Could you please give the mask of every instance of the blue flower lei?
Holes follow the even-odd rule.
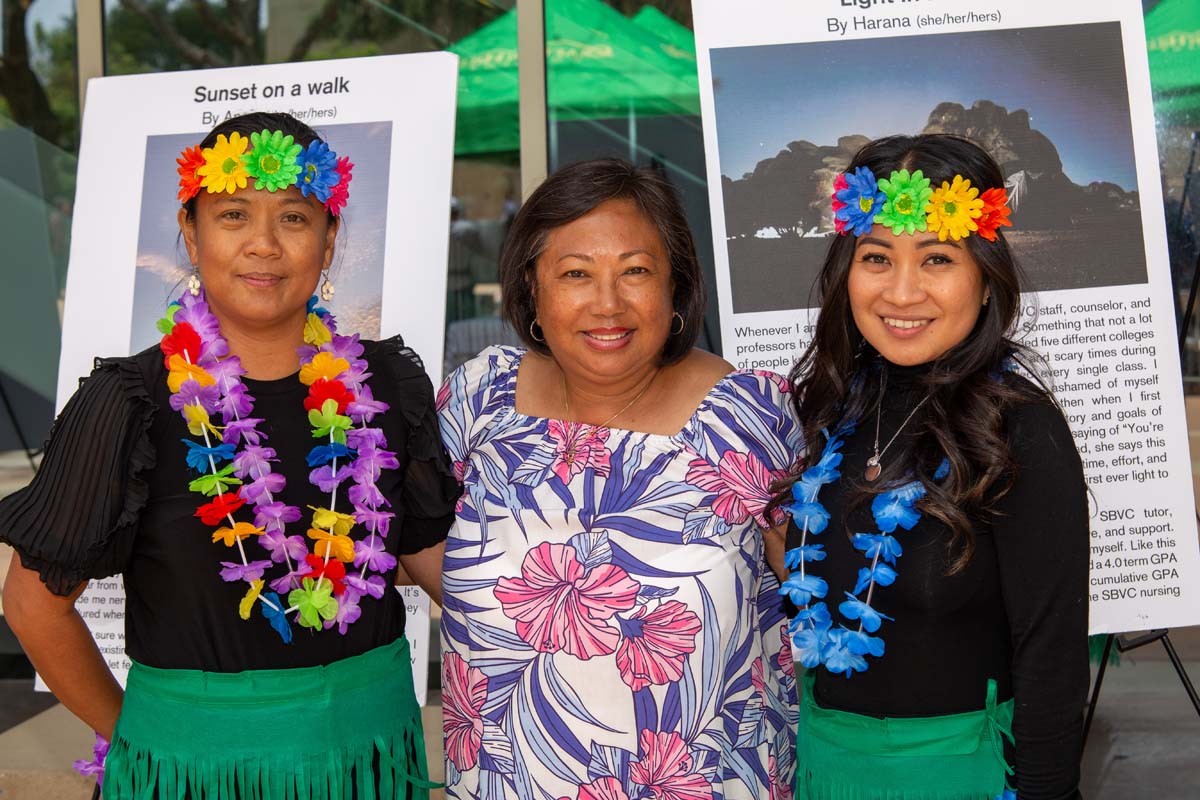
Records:
[[[809,669],[822,664],[828,671],[848,677],[868,669],[867,656],[881,657],[885,650],[883,637],[869,635],[879,631],[883,620],[895,621],[870,606],[876,586],[890,586],[898,576],[894,566],[904,550],[893,534],[898,527],[910,531],[923,516],[914,506],[927,492],[921,481],[910,481],[877,495],[872,502],[872,514],[880,533],[854,533],[851,542],[871,563],[859,571],[854,591],[844,593],[847,599],[839,604],[838,611],[845,619],[858,621],[857,631],[840,624],[834,629],[831,614],[823,601],[829,590],[825,580],[809,572],[806,565],[826,559],[823,544],[808,544],[809,535],[819,535],[826,529],[830,516],[817,497],[822,487],[839,479],[844,439],[854,433],[855,423],[849,420],[829,435],[820,460],[803,472],[792,488],[793,502],[784,505],[803,534],[800,545],[785,552],[785,564],[792,573],[778,590],[800,609],[788,627],[800,664]],[[933,478],[941,481],[949,472],[949,462],[944,459]]]

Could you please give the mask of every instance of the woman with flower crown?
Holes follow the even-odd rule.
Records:
[[[432,388],[419,360],[398,337],[374,343],[343,332],[313,294],[320,281],[323,302],[333,295],[328,273],[354,167],[307,127],[287,114],[251,114],[227,120],[180,156],[179,226],[194,270],[188,287],[160,319],[161,344],[130,358],[101,359],[54,424],[41,469],[30,485],[0,504],[4,527],[0,536],[18,551],[3,591],[6,616],[38,670],[65,705],[109,741],[102,795],[106,798],[411,798],[428,796],[420,714],[414,695],[401,599],[391,587],[399,565],[439,599],[441,555],[459,489],[438,438]],[[117,574],[125,578],[127,652],[133,663],[123,695],[72,604],[90,580]]]
[[[802,685],[795,796],[807,800],[949,800],[1008,797],[1037,800],[1078,797],[1082,713],[1089,677],[1087,661],[1088,514],[1084,476],[1070,431],[1050,392],[1037,383],[1038,357],[1012,339],[1020,311],[1019,270],[1000,228],[1011,225],[1002,171],[988,154],[966,139],[942,135],[884,138],[865,145],[834,183],[835,235],[819,278],[821,308],[812,343],[792,371],[794,402],[808,445],[779,500],[791,513],[785,560],[790,573],[781,590],[798,609],[790,627],[796,658],[807,668]]]

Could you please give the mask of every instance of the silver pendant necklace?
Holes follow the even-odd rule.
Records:
[[[878,479],[882,471],[881,458],[887,451],[917,412],[929,398],[928,394],[915,406],[881,450],[880,445],[880,430],[882,402],[886,385],[887,369],[884,365],[881,369],[881,378],[876,417],[876,428],[872,456],[868,458],[864,476],[868,482],[873,482]]]

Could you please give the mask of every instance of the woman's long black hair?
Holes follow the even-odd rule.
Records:
[[[918,507],[952,529],[950,573],[962,571],[976,548],[973,522],[985,516],[993,502],[1010,488],[1015,471],[1004,428],[1005,410],[1013,404],[1045,396],[1046,392],[1028,381],[1007,379],[1002,374],[1008,358],[1026,366],[1036,379],[1040,357],[1013,338],[1021,313],[1020,292],[1022,273],[1000,232],[994,242],[974,233],[961,241],[977,263],[990,298],[968,336],[937,359],[925,377],[926,411],[901,458],[890,459],[875,486],[876,492],[905,479],[921,479],[928,492]],[[818,279],[820,310],[812,341],[789,375],[795,390],[791,396],[807,445],[791,478],[779,485],[775,504],[786,499],[798,474],[820,459],[827,433],[845,419],[864,419],[880,399],[877,380],[866,380],[880,356],[857,329],[849,302],[848,281],[856,244],[854,235],[834,237]],[[880,178],[900,169],[920,170],[936,187],[960,174],[981,191],[1004,186],[1004,176],[996,162],[976,144],[958,136],[930,134],[881,138],[866,145],[854,156],[846,172],[865,166]],[[939,482],[932,479],[943,459],[949,460],[949,475]],[[852,494],[852,506],[869,497],[869,487],[859,486]]]

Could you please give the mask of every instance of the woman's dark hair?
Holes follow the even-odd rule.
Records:
[[[1004,412],[1010,405],[1046,395],[1045,391],[1026,381],[1003,377],[1005,360],[1012,358],[1036,378],[1040,356],[1012,339],[1019,319],[1022,273],[1001,232],[993,242],[975,233],[961,241],[980,269],[989,300],[967,337],[938,358],[924,377],[925,412],[901,457],[890,459],[873,489],[858,484],[851,493],[850,507],[910,476],[922,480],[928,492],[918,507],[951,528],[951,574],[963,570],[975,551],[974,525],[1010,487],[1016,470],[1006,439]],[[844,419],[861,419],[879,403],[879,381],[865,379],[876,367],[879,355],[857,328],[849,305],[848,282],[857,241],[854,235],[834,236],[817,281],[821,308],[811,343],[788,375],[795,389],[792,399],[807,445],[792,478],[780,484],[774,505],[783,501],[799,473],[820,459],[827,435]],[[979,146],[964,138],[941,134],[885,137],[866,144],[855,156],[845,171],[866,167],[881,178],[898,169],[920,170],[936,187],[960,174],[981,191],[1004,186],[1004,176],[996,162]],[[939,482],[931,478],[945,457],[950,465],[949,475]]]
[[[228,138],[232,133],[236,132],[247,138],[253,133],[259,133],[265,130],[273,132],[279,130],[285,135],[292,136],[296,144],[306,147],[313,141],[324,141],[313,129],[290,114],[281,113],[253,112],[231,118],[219,124],[208,133],[199,145],[201,149],[213,147],[216,143],[218,136],[224,135]],[[194,197],[183,204],[189,219],[194,219],[196,198]],[[333,215],[329,214],[330,220],[334,219]]]
[[[546,355],[550,352],[543,341],[534,340],[529,330],[537,315],[534,297],[536,262],[544,250],[549,231],[585,216],[606,201],[617,199],[631,199],[659,232],[668,255],[673,286],[672,309],[683,318],[682,331],[670,335],[661,355],[663,365],[678,361],[692,349],[700,333],[707,300],[694,240],[676,191],[660,173],[619,159],[599,159],[568,165],[551,174],[530,196],[515,215],[501,254],[499,272],[503,289],[503,315],[530,349]]]

